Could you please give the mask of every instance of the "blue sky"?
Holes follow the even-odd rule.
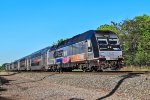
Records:
[[[150,15],[150,0],[0,0],[0,65],[6,62],[10,62],[25,56],[33,52],[48,46],[54,43],[59,39],[64,38],[68,38],[80,33],[84,32],[88,30],[95,29],[99,26],[105,24],[110,24],[111,21],[120,22],[125,19],[130,19],[136,16],[146,14]]]

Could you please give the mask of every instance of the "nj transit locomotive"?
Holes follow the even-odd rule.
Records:
[[[13,63],[8,64],[6,67],[7,70],[44,70],[57,71],[62,68],[63,69],[73,70],[74,69],[81,69],[84,71],[97,71],[114,70],[119,69],[121,68],[123,64],[123,60],[122,53],[119,42],[119,39],[115,33],[111,31],[94,30],[90,30],[88,31],[83,33],[75,36],[62,42],[57,45],[50,46],[29,55],[13,62]]]

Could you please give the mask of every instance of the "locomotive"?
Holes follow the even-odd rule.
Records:
[[[33,70],[55,71],[60,71],[60,69],[65,69],[71,71],[75,69],[80,69],[84,71],[99,71],[116,70],[122,68],[123,64],[123,61],[122,52],[117,34],[111,31],[105,30],[90,30],[88,31],[77,35],[69,39],[67,39],[56,45],[53,45],[40,50],[33,53],[27,56],[6,65],[6,70],[15,71],[19,71],[24,70],[28,71]]]

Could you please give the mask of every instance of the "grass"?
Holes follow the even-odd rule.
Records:
[[[0,69],[0,72],[4,72],[5,70],[4,69]]]
[[[79,69],[75,69],[71,71],[76,72],[80,72],[84,70]]]
[[[126,66],[122,68],[121,71],[143,71],[150,72],[150,66],[140,66],[142,67],[136,66]]]

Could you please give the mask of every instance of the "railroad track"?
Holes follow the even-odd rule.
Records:
[[[59,72],[61,73],[57,72],[50,72],[36,71],[28,71],[30,72],[25,71],[21,71],[17,73],[40,73],[44,74],[44,73],[49,75],[50,74],[82,74],[80,75],[84,74],[82,75],[86,74],[99,75],[116,75],[129,74],[129,73],[134,74],[149,74],[150,72],[142,71],[112,71],[98,72],[87,72],[79,71],[65,72]]]

